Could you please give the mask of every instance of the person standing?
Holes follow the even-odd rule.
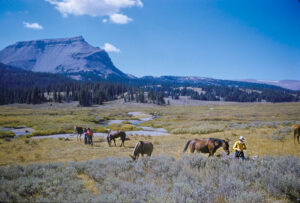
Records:
[[[84,137],[84,144],[87,144],[88,142],[88,137],[87,130],[85,127],[83,131]]]
[[[240,159],[244,160],[244,153],[243,151],[247,149],[246,145],[245,144],[245,138],[242,136],[240,136],[239,140],[235,142],[235,144],[233,146],[234,152],[235,150],[234,156],[235,154],[235,158],[242,158]]]
[[[91,129],[89,127],[87,131],[88,137],[88,144],[92,145],[93,147],[93,133]]]

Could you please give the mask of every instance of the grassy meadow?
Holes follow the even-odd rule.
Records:
[[[195,106],[162,106],[126,104],[116,105],[108,103],[102,106],[96,106],[88,108],[63,106],[33,105],[9,105],[0,107],[0,127],[16,127],[25,126],[35,129],[33,135],[9,140],[6,136],[7,132],[3,132],[3,139],[0,139],[0,177],[1,181],[0,201],[41,201],[45,202],[60,201],[119,202],[192,202],[196,201],[213,202],[271,202],[276,201],[283,202],[296,201],[300,196],[299,186],[300,144],[294,144],[292,128],[293,124],[300,123],[300,103],[282,103],[278,104],[264,103],[218,103]],[[32,139],[31,136],[73,132],[73,125],[89,127],[96,132],[105,132],[106,128],[100,126],[99,123],[109,120],[120,119],[125,121],[120,124],[113,124],[112,129],[135,130],[141,127],[131,125],[127,120],[140,118],[127,115],[134,111],[157,115],[156,119],[142,123],[140,125],[167,129],[172,135],[155,137],[147,136],[131,136],[125,142],[125,147],[119,147],[121,141],[117,139],[117,147],[109,147],[104,138],[94,138],[94,146],[84,145],[83,140],[77,141],[75,137],[69,140],[61,139]],[[185,153],[182,152],[187,141],[194,138],[214,138],[229,139],[231,155],[233,143],[242,135],[246,138],[247,156],[259,156],[258,161],[249,161],[242,164],[240,161],[227,158],[209,158],[204,154],[190,155],[189,150]],[[134,162],[129,159],[128,155],[132,153],[135,143],[140,140],[151,141],[154,145],[154,151],[151,159],[144,158]],[[223,154],[224,150],[220,148],[216,154]],[[47,181],[43,181],[43,177],[47,177]],[[44,169],[40,172],[34,171]]]
[[[133,105],[115,106],[108,107],[97,106],[89,108],[72,108],[52,107],[52,109],[38,108],[29,105],[7,106],[0,107],[0,127],[13,127],[26,126],[35,129],[34,135],[46,135],[72,132],[74,125],[90,127],[96,132],[105,132],[106,128],[102,127],[97,123],[107,120],[120,119],[124,120],[131,119],[139,119],[126,114],[129,112],[138,111],[161,116],[153,120],[142,123],[143,126],[161,127],[169,130],[172,135],[155,137],[145,136],[130,136],[130,140],[126,141],[124,148],[109,147],[103,138],[95,138],[95,143],[93,147],[85,145],[75,139],[68,141],[56,139],[44,139],[34,140],[30,138],[16,138],[10,141],[0,138],[0,164],[24,164],[40,162],[54,162],[80,161],[111,156],[127,156],[132,150],[138,140],[146,140],[154,143],[154,155],[162,154],[172,156],[177,158],[181,156],[185,144],[189,139],[214,137],[224,139],[229,139],[231,147],[241,134],[245,137],[248,149],[246,153],[250,156],[281,155],[291,155],[300,156],[300,147],[294,144],[291,126],[300,122],[300,103],[284,103],[280,104],[243,104],[192,106],[173,106],[159,107],[146,105],[137,107]],[[112,129],[135,130],[140,128],[124,122],[120,124],[113,124]],[[218,149],[218,153],[222,153],[222,149]],[[118,146],[121,141],[117,141]]]

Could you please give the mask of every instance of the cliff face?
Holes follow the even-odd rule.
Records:
[[[60,73],[65,74],[77,79],[81,79],[88,75],[93,75],[94,79],[96,77],[106,79],[111,77],[116,78],[128,78],[128,76],[115,67],[107,53],[102,49],[89,45],[81,36],[72,38],[54,39],[39,40],[18,42],[3,49],[0,53],[0,62],[27,70],[38,72]]]

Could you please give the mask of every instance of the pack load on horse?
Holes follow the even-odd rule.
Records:
[[[145,153],[146,154],[148,155],[146,156],[151,156],[151,155],[153,151],[153,144],[150,142],[143,141],[139,141],[136,145],[133,151],[133,155],[128,155],[134,160],[136,160],[138,157],[140,153],[143,157]]]
[[[123,131],[109,131],[109,132],[107,136],[107,141],[110,148],[111,146],[111,141],[113,140],[116,147],[116,143],[115,139],[120,137],[120,138],[122,141],[121,146],[120,144],[120,148],[122,146],[124,146],[124,144],[126,137],[126,133]]]
[[[241,158],[242,160],[246,159],[244,157],[244,152],[242,151],[247,149],[247,148],[244,142],[245,142],[245,138],[242,136],[240,136],[239,140],[235,142],[234,146],[233,144],[233,149],[235,152],[235,157],[237,158]]]
[[[190,152],[193,153],[194,153],[195,149],[197,152],[208,153],[209,153],[209,156],[213,156],[217,149],[221,147],[222,147],[227,154],[228,156],[229,154],[229,145],[227,140],[225,140],[214,138],[209,138],[205,139],[196,139],[190,140],[187,142],[183,151],[184,152],[186,151],[189,146],[190,148]]]
[[[80,127],[75,125],[74,128],[74,132],[73,133],[77,135],[77,142],[78,140],[78,136],[80,139],[81,142],[81,136],[83,133],[83,127]]]
[[[300,124],[296,125],[293,126],[294,136],[294,145],[295,143],[296,138],[297,136],[297,141],[299,145],[300,143],[299,139],[300,137]]]

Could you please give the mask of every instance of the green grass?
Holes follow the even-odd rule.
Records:
[[[141,128],[139,128],[131,124],[112,124],[106,127],[113,131],[119,130],[126,131],[134,131],[141,130]]]
[[[34,147],[29,146],[19,139],[15,139],[10,142],[1,141],[0,156],[0,164],[7,164],[18,163],[25,164],[36,162],[46,162],[59,161],[63,162],[81,160],[87,160],[95,158],[102,158],[110,156],[126,156],[131,153],[133,148],[138,140],[144,140],[151,141],[155,146],[154,154],[166,154],[175,157],[180,157],[185,144],[189,139],[214,137],[223,139],[228,138],[231,149],[233,144],[242,134],[247,139],[246,142],[248,147],[247,154],[251,156],[257,155],[261,156],[270,155],[291,155],[300,156],[300,147],[294,147],[293,136],[291,132],[286,135],[283,140],[278,140],[273,138],[277,131],[284,127],[291,127],[293,122],[300,122],[300,103],[262,104],[249,104],[241,104],[213,106],[188,106],[182,107],[178,106],[156,107],[150,106],[138,107],[124,106],[109,108],[96,108],[98,107],[69,109],[56,108],[51,110],[43,108],[33,108],[29,105],[15,106],[0,106],[0,126],[27,126],[35,129],[33,136],[66,133],[72,133],[74,125],[89,127],[95,132],[107,132],[105,127],[101,127],[97,122],[107,119],[121,119],[125,120],[134,119],[126,113],[133,111],[138,111],[161,116],[162,117],[140,124],[144,126],[159,127],[167,128],[172,136],[147,137],[149,136],[131,136],[129,141],[126,141],[125,148],[109,148],[106,142],[97,138],[94,148],[91,149],[79,142],[72,141],[68,142],[52,139],[35,141],[39,144]],[[268,126],[260,126],[248,127],[240,129],[230,127],[231,124],[244,124],[272,122],[279,124]],[[112,130],[139,130],[139,128],[127,123],[115,124],[108,126]],[[33,154],[39,154],[38,158]],[[209,109],[213,107],[213,112]]]
[[[13,132],[9,131],[0,131],[0,139],[7,138],[13,138],[15,135]]]

